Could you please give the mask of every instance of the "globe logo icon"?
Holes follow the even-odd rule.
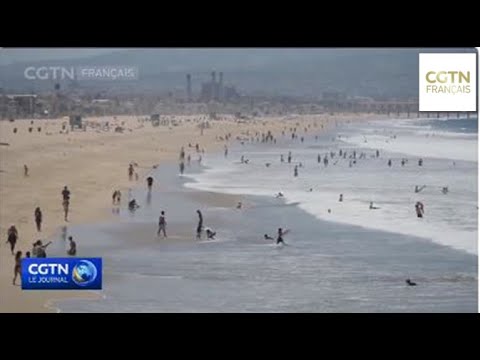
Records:
[[[95,265],[91,262],[87,260],[80,260],[74,267],[72,273],[72,278],[75,283],[80,286],[86,286],[92,283],[96,279],[97,275],[97,270]]]

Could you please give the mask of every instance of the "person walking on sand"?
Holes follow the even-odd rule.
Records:
[[[21,259],[22,253],[21,251],[17,251],[15,255],[14,274],[13,280],[11,284],[16,285],[16,280],[18,275],[22,276],[21,275]]]
[[[6,243],[9,243],[10,245],[11,254],[14,255],[14,251],[15,247],[18,237],[18,232],[15,226],[13,225],[8,229],[7,234],[7,239]]]
[[[29,170],[27,165],[25,163],[24,168],[24,176],[27,177],[29,176],[28,172]]]
[[[197,237],[197,239],[201,239],[201,235],[203,227],[203,218],[202,214],[200,210],[197,210],[197,213],[199,217],[199,219],[196,231]]]
[[[153,183],[154,180],[152,176],[148,176],[150,177],[147,177],[146,182],[147,180],[147,185],[148,191],[152,191],[151,190]]]
[[[77,251],[76,248],[76,242],[74,241],[72,236],[69,236],[68,238],[69,242],[69,246],[70,246],[68,250],[67,249],[67,254],[71,256],[75,256]]]
[[[64,188],[62,192],[63,202],[62,204],[64,209],[64,220],[67,221],[68,221],[68,215],[70,200],[70,195],[71,193],[67,186],[64,186]]]
[[[166,238],[167,237],[166,232],[166,225],[165,212],[163,211],[161,211],[161,214],[159,218],[159,227],[157,232],[157,236],[160,236],[160,233],[163,232],[163,236]]]
[[[42,217],[42,213],[40,209],[40,207],[37,207],[34,212],[35,223],[36,223],[37,232],[41,232]]]
[[[130,181],[132,181],[134,172],[134,169],[133,164],[130,163],[128,169],[128,176]]]

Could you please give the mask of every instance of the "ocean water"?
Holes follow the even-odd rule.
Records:
[[[338,128],[336,133],[321,137],[316,142],[313,135],[305,135],[305,142],[284,142],[277,147],[263,146],[234,148],[227,160],[219,156],[208,159],[206,171],[195,176],[193,181],[185,186],[197,189],[229,193],[272,196],[279,192],[283,193],[287,203],[297,203],[300,208],[320,219],[415,236],[473,254],[477,254],[478,218],[477,200],[478,188],[478,136],[477,119],[459,120],[389,120],[383,121],[373,121],[366,124],[352,124]],[[416,218],[414,204],[420,200],[425,206],[425,217],[421,219]],[[332,151],[337,155],[327,165],[317,163],[318,153],[323,158]],[[289,150],[293,157],[292,164],[279,162],[281,153],[286,161]],[[294,166],[302,163],[298,177],[293,176]],[[357,163],[350,166],[352,151],[356,151]],[[242,155],[251,161],[247,164],[242,164],[238,161]],[[415,185],[426,186],[420,193],[414,193]],[[347,152],[347,158],[339,158],[338,153],[340,149]],[[448,194],[443,194],[441,190],[445,185],[449,188]],[[369,210],[370,202],[381,209]],[[380,158],[375,158],[375,152],[379,148]],[[423,166],[418,166],[419,158],[423,159]],[[409,160],[401,167],[402,158]],[[362,152],[366,154],[365,158],[358,159]],[[387,165],[389,158],[392,162],[391,168]],[[343,193],[343,202],[337,201]]]
[[[478,312],[477,243],[477,162],[466,150],[450,148],[453,157],[433,157],[422,152],[428,148],[425,139],[449,142],[477,149],[476,133],[462,131],[454,126],[448,129],[424,119],[408,121],[391,121],[342,125],[315,140],[314,134],[304,134],[305,142],[278,139],[276,146],[261,144],[231,146],[227,159],[221,154],[205,154],[204,168],[188,167],[186,177],[177,176],[177,165],[162,165],[153,174],[165,190],[147,196],[144,187],[132,190],[141,207],[134,215],[122,210],[120,223],[72,227],[65,231],[77,238],[79,256],[102,256],[104,260],[104,287],[99,301],[67,300],[53,304],[61,312]],[[159,210],[167,212],[167,231],[170,237],[194,237],[198,207],[202,210],[206,225],[217,230],[217,241],[167,243],[155,237]],[[211,191],[244,195],[244,208],[207,206],[192,196],[199,191]],[[340,149],[357,152],[357,162],[350,168],[348,159],[331,158],[328,167],[317,163],[317,155]],[[278,246],[262,237],[266,232],[273,237],[278,226],[291,230],[285,237],[286,246]],[[413,205],[418,199],[425,203],[425,219],[416,219]],[[63,239],[55,240],[49,255],[56,256],[64,252]],[[280,163],[280,154],[287,155],[289,150],[293,156],[292,164]],[[293,163],[303,162],[297,178],[293,176]],[[428,185],[420,194],[413,193],[414,185]],[[411,144],[400,153],[397,141]],[[405,286],[407,277],[418,283],[416,287]],[[371,158],[377,148],[377,140],[381,158]],[[449,186],[450,192],[445,195],[440,191],[442,186]],[[401,168],[400,158],[409,158],[408,164]],[[368,210],[370,200],[381,209]],[[241,155],[249,159],[249,164],[240,164]],[[417,165],[419,155],[425,160],[422,168]],[[286,195],[282,200],[273,196],[280,191]],[[367,153],[366,159],[358,159],[361,152]],[[344,197],[343,203],[337,202],[340,192]],[[388,158],[393,160],[393,167],[387,167]],[[421,144],[420,149],[412,149],[412,144]]]

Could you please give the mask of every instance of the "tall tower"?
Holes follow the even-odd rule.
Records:
[[[218,95],[217,97],[219,101],[223,102],[223,72],[220,72],[219,75],[218,91]]]
[[[190,102],[192,99],[191,82],[191,74],[187,74],[186,76],[187,84],[187,100]]]
[[[211,90],[210,96],[210,100],[215,100],[216,98],[217,91],[216,90],[217,86],[216,81],[216,72],[214,71],[212,71],[211,76],[211,86],[210,90]]]

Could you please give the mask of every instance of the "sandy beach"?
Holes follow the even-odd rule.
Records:
[[[270,130],[276,136],[286,127],[292,127],[299,123],[301,127],[314,124],[334,125],[338,120],[373,118],[369,115],[342,114],[333,116],[324,114],[298,117],[268,118],[249,120],[239,123],[232,118],[210,121],[211,127],[201,132],[199,125],[203,116],[168,116],[175,119],[176,125],[153,127],[150,122],[144,120],[147,116],[128,116],[89,118],[87,130],[68,131],[68,119],[28,120],[4,121],[0,123],[0,199],[0,232],[1,236],[0,255],[0,312],[47,312],[52,310],[44,305],[51,299],[82,296],[90,297],[92,293],[77,291],[22,291],[20,285],[12,286],[14,260],[6,240],[8,227],[14,224],[18,228],[19,238],[15,250],[31,251],[32,243],[38,239],[47,240],[64,224],[61,191],[66,184],[71,191],[71,204],[68,224],[86,224],[112,220],[111,207],[111,195],[115,189],[122,191],[124,207],[128,188],[145,186],[145,174],[161,161],[178,159],[180,148],[184,145],[187,157],[190,153],[194,162],[198,156],[194,147],[196,143],[207,152],[221,150],[225,144],[224,136],[230,132],[232,141],[247,131],[265,133]],[[43,213],[42,232],[36,232],[33,212],[38,205]],[[137,164],[138,181],[129,181],[127,174],[128,165],[133,162]],[[124,127],[123,133],[114,132],[116,126]],[[24,165],[28,165],[29,175],[24,177]],[[162,183],[155,183],[154,187],[161,191]],[[109,131],[102,127],[109,121]],[[82,239],[75,239],[81,248]]]

